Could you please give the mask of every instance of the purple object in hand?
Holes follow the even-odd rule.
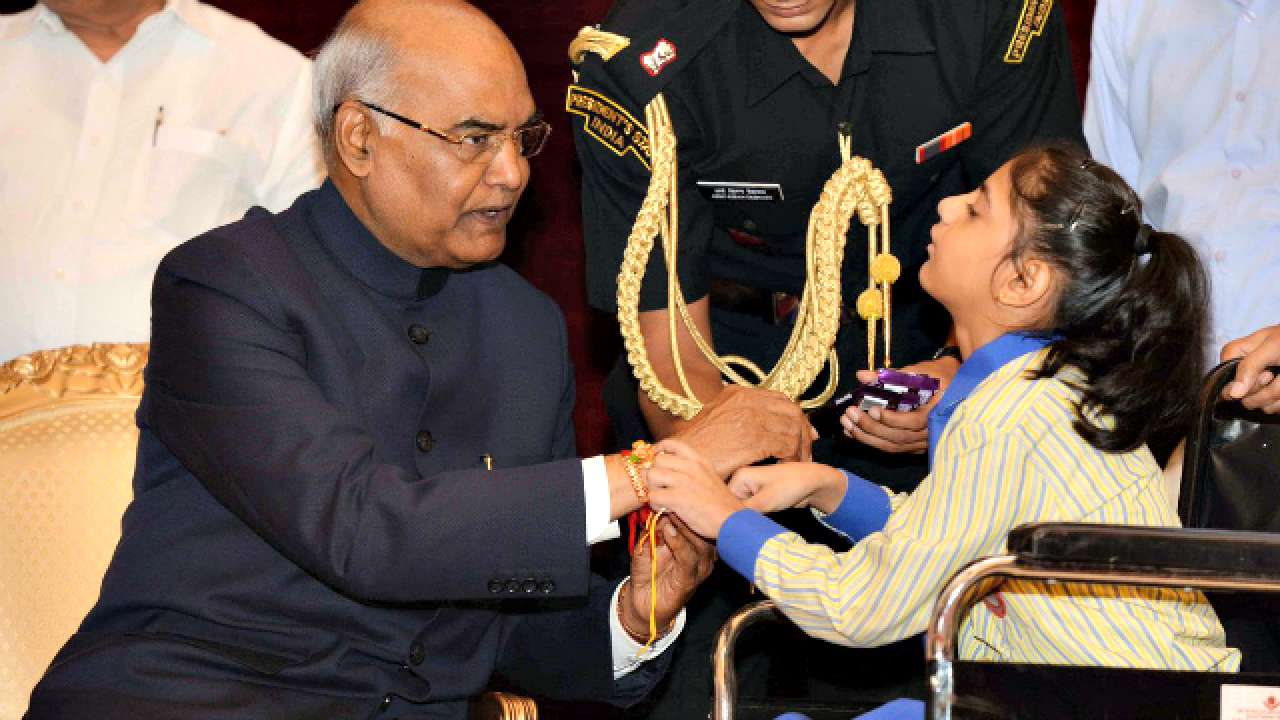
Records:
[[[884,368],[877,371],[878,382],[880,386],[896,389],[913,389],[919,391],[927,391],[930,395],[940,389],[940,381],[936,378],[923,374],[901,372],[892,369]]]

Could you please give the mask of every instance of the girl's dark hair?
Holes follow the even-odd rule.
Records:
[[[1077,408],[1076,431],[1093,446],[1107,452],[1129,452],[1146,442],[1167,443],[1186,430],[1202,373],[1207,301],[1207,278],[1195,250],[1178,235],[1153,231],[1143,223],[1141,203],[1136,194],[1114,171],[1091,160],[1083,150],[1073,145],[1045,145],[1022,151],[1011,160],[1012,204],[1019,223],[1011,258],[1015,264],[1031,254],[1056,267],[1062,286],[1049,323],[1057,337],[1036,377],[1053,377],[1066,366],[1078,367],[1088,379],[1077,388],[1083,394]]]

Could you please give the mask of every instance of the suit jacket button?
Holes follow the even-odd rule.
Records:
[[[391,705],[393,701],[393,698],[391,694],[386,694],[381,702],[380,711],[385,712]]]
[[[555,584],[550,580],[546,580],[541,583],[540,588],[544,594],[548,594],[552,593],[555,589]]]
[[[527,578],[523,583],[522,588],[525,593],[534,593],[538,588],[538,582],[533,578]]]
[[[434,448],[434,440],[431,433],[425,429],[416,434],[415,442],[417,449],[424,453],[428,453]]]
[[[514,593],[518,592],[521,588],[521,584],[518,580],[514,579],[509,579],[506,584],[506,589],[508,593]]]
[[[502,592],[504,588],[504,585],[502,581],[497,579],[491,579],[487,585],[489,592],[497,594]]]
[[[425,649],[422,643],[415,641],[410,645],[408,658],[411,665],[418,666],[425,660]]]
[[[423,345],[427,343],[431,335],[430,331],[421,325],[417,324],[413,324],[408,329],[408,336],[412,343],[419,345]]]

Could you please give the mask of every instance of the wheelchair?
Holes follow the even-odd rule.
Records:
[[[1222,389],[1234,378],[1235,362],[1226,362],[1209,373],[1200,389],[1196,422],[1187,442],[1178,508],[1183,529],[1045,522],[1016,528],[1009,534],[1007,554],[979,559],[957,572],[937,598],[924,638],[928,677],[926,718],[930,720],[1091,719],[1155,718],[1181,720],[1221,718],[1224,686],[1252,686],[1275,690],[1264,694],[1271,704],[1257,710],[1274,712],[1280,705],[1280,663],[1248,661],[1250,641],[1266,635],[1272,623],[1268,606],[1233,605],[1245,592],[1268,600],[1280,594],[1280,504],[1275,487],[1280,481],[1280,417],[1248,413],[1237,404],[1219,401]],[[957,633],[967,611],[1008,578],[1198,589],[1207,591],[1228,632],[1228,644],[1243,649],[1247,660],[1238,674],[959,661],[955,656]],[[740,703],[733,657],[737,642],[747,628],[762,622],[788,622],[770,600],[743,607],[722,627],[713,656],[713,720],[758,720],[796,709],[818,720],[847,720],[871,707],[798,706],[794,703]],[[1264,612],[1237,618],[1238,608],[1264,608]]]

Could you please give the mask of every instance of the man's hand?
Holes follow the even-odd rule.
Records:
[[[1275,382],[1275,375],[1267,366],[1280,365],[1280,324],[1259,330],[1245,337],[1230,342],[1222,348],[1221,357],[1223,361],[1235,358],[1241,358],[1236,370],[1235,380],[1224,389],[1223,396],[1225,400],[1239,400],[1247,408],[1261,410],[1268,413],[1280,413],[1280,382]]]
[[[811,445],[817,434],[798,405],[778,392],[730,385],[726,387],[686,426],[674,436],[691,447],[708,460],[723,481],[738,468],[768,458],[783,460],[808,460],[811,456]]]
[[[655,524],[657,551],[657,601],[655,617],[657,631],[660,635],[666,630],[697,587],[710,573],[716,558],[714,546],[701,538],[677,518],[665,513]],[[637,545],[631,561],[631,578],[618,601],[624,627],[634,637],[647,637],[649,632],[650,605],[652,599],[650,538],[646,535]]]
[[[914,411],[900,412],[876,408],[865,412],[851,406],[839,420],[847,436],[868,446],[890,453],[922,453],[928,450],[927,415],[948,387],[959,366],[959,361],[949,356],[900,368],[901,372],[927,374],[940,380],[940,387],[929,403]],[[877,380],[875,372],[864,370],[857,372],[858,381],[867,384],[873,383]]]

